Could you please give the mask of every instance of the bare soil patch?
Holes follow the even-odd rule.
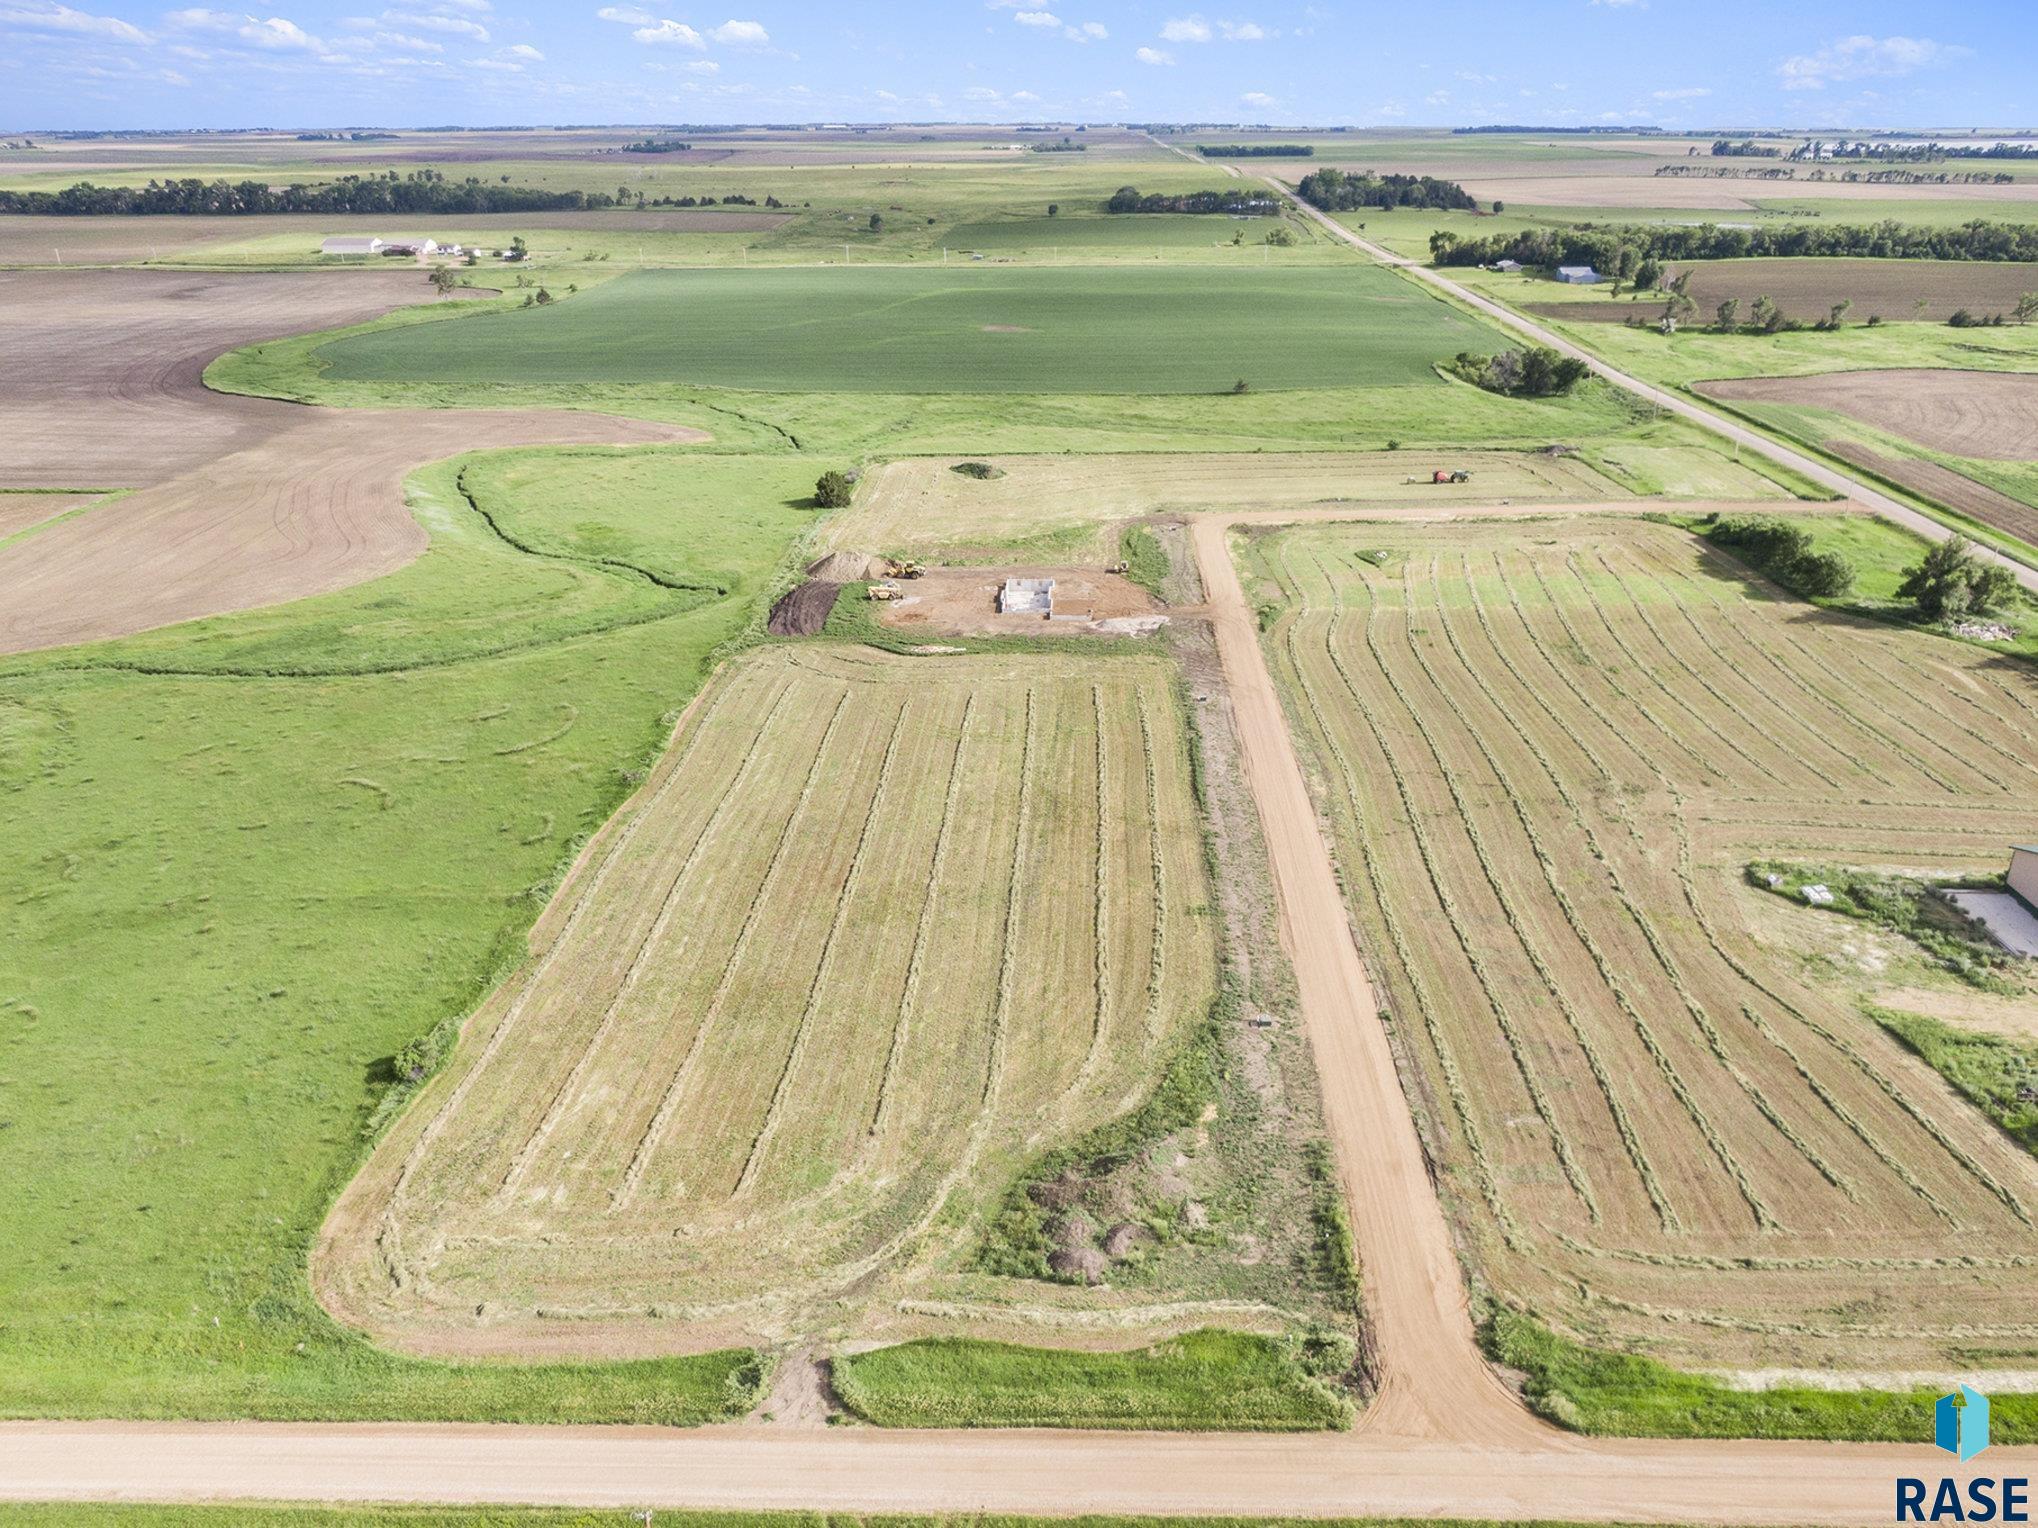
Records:
[[[1849,320],[1944,320],[1962,306],[1980,314],[2011,311],[2021,294],[2038,290],[2038,266],[2023,262],[1803,259],[1680,262],[1672,267],[1677,273],[1690,272],[1689,294],[1698,305],[1701,319],[1707,319],[1722,300],[1739,298],[1744,316],[1757,296],[1769,296],[1788,317],[1807,321],[1824,317],[1836,303],[1852,300]],[[1629,302],[1553,301],[1526,305],[1529,313],[1566,322],[1619,323],[1634,317],[1652,318],[1661,310],[1662,298],[1655,293]]]
[[[1029,566],[1000,568],[932,569],[920,578],[901,584],[902,598],[882,608],[880,620],[884,626],[922,634],[1059,636],[1096,630],[1096,623],[1162,615],[1165,609],[1128,579],[1092,568]],[[1000,614],[997,597],[1006,578],[1052,578],[1056,581],[1053,616]]]
[[[2038,374],[1930,369],[1895,369],[1827,373],[1798,377],[1765,377],[1715,380],[1696,384],[1696,391],[1715,399],[1804,405],[1833,410],[1947,454],[1986,460],[2038,461]]]
[[[16,493],[10,494],[0,493],[0,541],[94,502],[101,496],[94,494]]]
[[[131,487],[160,482],[221,455],[253,445],[304,411],[286,403],[212,393],[202,383],[203,370],[217,355],[236,346],[363,321],[432,296],[423,275],[413,269],[402,271],[222,275],[153,271],[68,271],[0,272],[0,486]]]
[[[843,586],[840,582],[811,577],[783,596],[772,606],[767,623],[768,633],[778,636],[813,636],[823,629]]]
[[[1822,443],[1827,451],[2014,537],[2038,545],[2038,509],[1951,469],[1929,461],[1885,455],[1857,442],[1834,439]]]

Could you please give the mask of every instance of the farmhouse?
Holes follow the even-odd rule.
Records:
[[[1010,578],[1005,581],[999,597],[999,609],[1002,614],[1037,614],[1052,618],[1055,580],[1051,578]]]
[[[366,236],[340,236],[323,239],[320,249],[322,257],[345,258],[358,258],[376,255],[384,252],[384,241],[378,237]]]
[[[1602,279],[1598,272],[1592,266],[1558,266],[1555,277],[1559,282],[1578,285],[1595,284]]]
[[[1515,260],[1503,258],[1495,263],[1494,269],[1502,272],[1511,273],[1519,272],[1522,268],[1521,263]]]

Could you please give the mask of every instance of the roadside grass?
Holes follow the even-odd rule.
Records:
[[[1126,577],[1158,601],[1165,602],[1164,586],[1170,570],[1167,554],[1152,530],[1143,526],[1130,526],[1122,532],[1120,544],[1120,557],[1126,564]]]
[[[973,266],[939,270],[890,267],[826,270],[637,272],[542,309],[476,313],[454,327],[402,325],[326,342],[315,353],[336,380],[373,382],[692,383],[763,391],[1214,394],[1243,379],[1254,389],[1281,390],[1361,384],[1435,384],[1432,364],[1461,349],[1500,348],[1498,334],[1391,273],[1366,266],[1233,270]]]
[[[518,523],[567,543],[604,501],[621,550],[675,568],[688,541],[702,550],[691,569],[727,596],[680,595],[629,571],[514,552],[444,494],[458,464],[428,469],[416,482],[435,548],[405,572],[329,597],[0,664],[0,783],[11,846],[0,863],[0,1149],[11,1191],[0,1216],[0,1415],[700,1421],[744,1410],[744,1353],[618,1365],[464,1366],[393,1357],[339,1327],[312,1301],[304,1259],[331,1200],[355,1168],[400,1047],[471,1008],[515,955],[563,865],[639,780],[718,649],[745,634],[767,581],[811,516],[785,506],[784,468],[656,450],[638,455],[512,452],[489,466],[518,478]],[[241,669],[298,670],[308,677],[245,677]]]
[[[1831,898],[1821,909],[1905,936],[1954,976],[1972,986],[2004,995],[2022,990],[2010,973],[2018,963],[1935,891],[1941,885],[1973,885],[1974,881],[1929,882],[1914,876],[1841,867],[1765,860],[1747,866],[1749,884],[1792,903],[1803,905],[1806,886],[1825,885]]]
[[[1518,1310],[1493,1310],[1479,1328],[1481,1341],[1491,1359],[1524,1375],[1523,1396],[1539,1415],[1570,1430],[1594,1435],[1681,1438],[1763,1438],[1916,1443],[1930,1438],[1936,1391],[1821,1390],[1802,1386],[1740,1391],[1707,1376],[1687,1373],[1646,1357],[1597,1350],[1564,1338]],[[1992,1435],[1996,1443],[2023,1444],[2038,1441],[2038,1395],[1996,1393],[1992,1400]]]
[[[1870,1005],[1868,1015],[1903,1042],[2028,1151],[2038,1153],[2038,1047],[1993,1034],[1957,1029],[1929,1017]]]
[[[1330,1380],[1341,1368],[1335,1350],[1325,1365],[1307,1349],[1305,1340],[1205,1329],[1135,1352],[1068,1352],[962,1338],[923,1339],[833,1360],[832,1375],[836,1392],[852,1413],[878,1425],[898,1427],[1078,1427],[1112,1429],[1297,1431],[1346,1427],[1355,1416],[1351,1402]],[[1341,1357],[1349,1363],[1348,1339]]]

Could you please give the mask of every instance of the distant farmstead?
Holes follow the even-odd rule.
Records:
[[[1602,279],[1599,273],[1590,265],[1583,266],[1558,266],[1556,274],[1557,280],[1563,283],[1581,285],[1598,283]]]
[[[385,241],[378,237],[366,236],[341,236],[324,238],[319,251],[323,257],[346,258],[363,258],[381,254],[385,248]]]

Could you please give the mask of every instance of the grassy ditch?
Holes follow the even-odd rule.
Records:
[[[1944,1077],[2025,1149],[2038,1154],[2038,1046],[1990,1034],[1957,1029],[1931,1018],[1870,1005],[1868,1014]]]
[[[1114,1429],[1297,1431],[1345,1427],[1354,1419],[1351,1402],[1334,1383],[1353,1361],[1350,1340],[1337,1335],[1276,1337],[1203,1329],[1139,1351],[1104,1353],[1057,1351],[963,1338],[924,1339],[834,1360],[833,1379],[837,1394],[852,1412],[870,1422],[893,1427],[1074,1427]]]
[[[1766,1438],[1919,1443],[1930,1438],[1936,1389],[1902,1392],[1785,1387],[1742,1391],[1705,1376],[1684,1373],[1647,1357],[1596,1350],[1562,1337],[1521,1312],[1498,1309],[1482,1325],[1479,1335],[1490,1357],[1524,1375],[1523,1394],[1533,1410],[1558,1425],[1590,1435],[1683,1438]],[[2038,1395],[1996,1395],[1992,1402],[1992,1435],[1997,1444],[2038,1442]]]

